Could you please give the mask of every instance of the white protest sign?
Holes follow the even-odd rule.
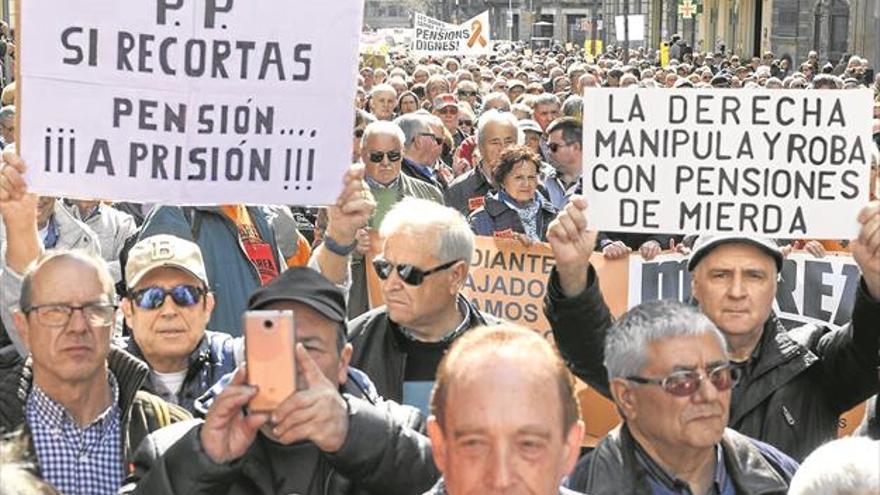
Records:
[[[644,15],[638,14],[628,15],[629,19],[628,26],[625,23],[625,16],[621,15],[615,17],[615,23],[616,37],[618,41],[622,41],[625,39],[627,28],[628,27],[628,39],[631,41],[640,41],[644,40],[645,34],[645,19]]]
[[[786,257],[777,290],[773,311],[788,328],[810,323],[837,328],[844,326],[850,321],[860,278],[860,271],[852,256],[842,253],[832,253],[820,259],[803,252],[795,252]],[[675,254],[665,254],[657,257],[650,261],[644,261],[640,255],[630,256],[628,302],[630,308],[647,301],[663,299],[691,300],[691,275],[687,270],[688,257]]]
[[[868,201],[869,166],[871,157],[871,92],[867,90],[836,91],[703,89],[692,91],[673,91],[666,89],[628,89],[592,88],[584,94],[585,113],[583,138],[584,162],[583,189],[590,201],[592,226],[601,231],[682,233],[731,232],[789,238],[849,239],[858,233],[857,213]]]
[[[21,137],[18,149],[30,167],[27,179],[33,190],[50,195],[185,204],[247,203],[324,204],[333,201],[341,188],[341,179],[349,163],[358,47],[364,3],[219,0],[151,0],[134,2],[113,0],[29,0],[21,2]]]
[[[489,14],[488,10],[459,25],[446,23],[415,12],[414,34],[411,47],[412,51],[423,54],[442,55],[448,54],[470,56],[474,56],[492,53],[491,31],[489,21]]]

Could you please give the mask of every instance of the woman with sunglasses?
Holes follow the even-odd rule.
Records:
[[[522,145],[516,145],[505,150],[500,157],[500,163],[493,173],[493,178],[500,190],[486,194],[484,205],[472,213],[469,218],[471,226],[476,235],[518,239],[527,244],[536,241],[546,241],[546,229],[557,213],[557,209],[537,191],[540,187],[539,172],[541,163],[537,154],[529,147]]]

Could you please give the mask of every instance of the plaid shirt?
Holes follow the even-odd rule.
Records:
[[[35,383],[26,401],[26,418],[43,478],[66,495],[90,495],[115,494],[123,481],[121,433],[120,425],[121,413],[118,403],[119,391],[115,376],[109,371],[108,376],[112,400],[111,405],[86,427],[80,428],[64,407],[45,394]]]

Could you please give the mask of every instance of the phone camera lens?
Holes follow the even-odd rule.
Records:
[[[265,329],[271,329],[273,326],[273,321],[271,320],[264,320],[263,325]]]

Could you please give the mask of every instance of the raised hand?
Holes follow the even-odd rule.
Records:
[[[588,207],[586,197],[575,195],[570,198],[568,203],[548,227],[547,238],[555,257],[556,265],[563,291],[566,295],[571,296],[578,294],[586,287],[589,260],[594,250],[598,233],[588,228],[587,213]]]
[[[200,434],[200,440],[204,450],[212,461],[219,464],[233,461],[241,457],[247,450],[253,442],[260,427],[269,420],[269,414],[253,413],[245,415],[242,408],[250,401],[257,392],[257,388],[246,384],[246,370],[242,365],[236,371],[232,381],[215,400],[208,411],[205,422],[202,426]]]
[[[875,301],[880,301],[880,201],[873,201],[859,212],[858,221],[861,225],[858,237],[852,241],[850,246],[853,257],[859,266],[866,283],[869,292]]]

